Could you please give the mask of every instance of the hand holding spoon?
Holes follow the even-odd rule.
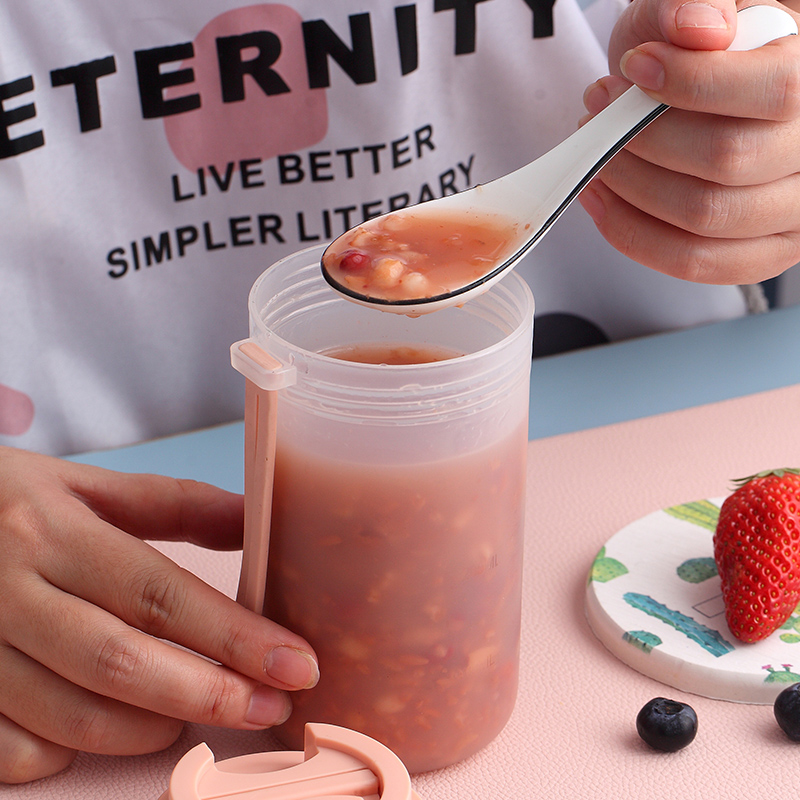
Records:
[[[536,160],[510,174],[467,191],[392,212],[359,225],[332,242],[322,256],[322,273],[331,286],[354,302],[412,316],[463,303],[489,289],[522,259],[542,238],[593,177],[629,141],[668,108],[633,86],[566,140]],[[728,50],[752,50],[781,37],[799,33],[793,17],[774,6],[752,6],[739,12],[736,36]]]

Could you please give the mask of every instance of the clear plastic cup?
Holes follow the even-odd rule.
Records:
[[[289,748],[301,748],[305,722],[330,723],[358,730],[395,750],[411,772],[428,771],[460,761],[488,744],[507,723],[517,696],[529,383],[534,302],[526,283],[515,274],[467,305],[412,318],[357,306],[334,293],[321,276],[319,260],[323,248],[315,246],[273,264],[254,284],[249,299],[250,339],[286,369],[293,382],[278,392],[276,450],[265,615],[307,638],[318,653],[321,677],[314,689],[293,693],[294,714],[276,733]],[[463,355],[431,363],[391,365],[351,362],[320,353],[331,349],[397,345],[424,351],[443,348]]]

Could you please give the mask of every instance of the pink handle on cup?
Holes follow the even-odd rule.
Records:
[[[260,346],[251,340],[243,340],[231,346],[231,359],[233,366],[247,378],[245,402],[245,438],[244,491],[245,497],[243,555],[237,599],[241,605],[259,614],[263,612],[270,532],[277,419],[277,390],[293,383],[295,378],[295,367],[286,367],[264,351]]]

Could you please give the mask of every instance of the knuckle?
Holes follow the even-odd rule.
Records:
[[[678,274],[680,278],[695,283],[708,283],[713,282],[713,277],[716,270],[716,260],[711,250],[702,240],[695,237],[689,237],[676,253],[675,262],[678,267]]]
[[[253,637],[252,630],[245,624],[235,624],[229,621],[224,627],[224,634],[220,641],[220,651],[219,658],[222,664],[241,671],[241,654],[248,651],[253,646]]]
[[[217,669],[204,691],[199,696],[195,722],[217,726],[221,726],[238,720],[242,717],[242,713],[237,713],[237,709],[243,702],[244,697],[241,686],[231,673],[224,669]]]
[[[782,66],[788,69],[782,78],[770,81],[768,86],[771,90],[774,109],[773,115],[776,120],[783,121],[791,121],[800,118],[800,67],[797,63],[797,59],[786,59]]]
[[[175,617],[179,615],[185,603],[185,594],[177,573],[167,569],[147,572],[142,581],[139,590],[132,594],[134,604],[133,615],[142,630],[157,636],[165,632]]]
[[[181,720],[155,714],[136,713],[126,717],[126,712],[105,698],[99,697],[88,703],[84,699],[63,709],[60,728],[62,738],[77,751],[93,753],[111,753],[119,755],[133,755],[161,750],[173,744],[183,730],[184,724]]]
[[[141,685],[149,660],[148,652],[129,636],[123,632],[114,632],[103,640],[90,661],[94,666],[97,680],[112,697],[133,692]]]
[[[108,705],[100,699],[96,702],[85,702],[73,703],[68,707],[64,708],[61,726],[62,734],[71,747],[84,752],[103,752],[108,749],[108,743],[112,735],[113,720]]]
[[[737,211],[734,194],[721,185],[704,181],[701,187],[687,196],[684,211],[686,229],[694,233],[702,235],[720,235],[730,228],[732,222],[737,216]]]
[[[15,544],[14,551],[31,557],[36,555],[36,551],[41,545],[42,534],[47,530],[47,513],[45,509],[18,496],[13,495],[0,498],[0,530],[13,536]]]
[[[718,183],[730,186],[747,182],[747,177],[752,173],[755,160],[759,157],[760,149],[742,125],[725,119],[709,139],[709,161],[712,171],[710,178]]]

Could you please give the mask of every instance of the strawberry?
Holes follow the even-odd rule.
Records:
[[[763,472],[736,482],[738,487],[722,504],[714,538],[714,556],[721,579],[727,622],[734,636],[743,642],[755,642],[766,638],[786,621],[800,602],[800,469],[783,469]]]

